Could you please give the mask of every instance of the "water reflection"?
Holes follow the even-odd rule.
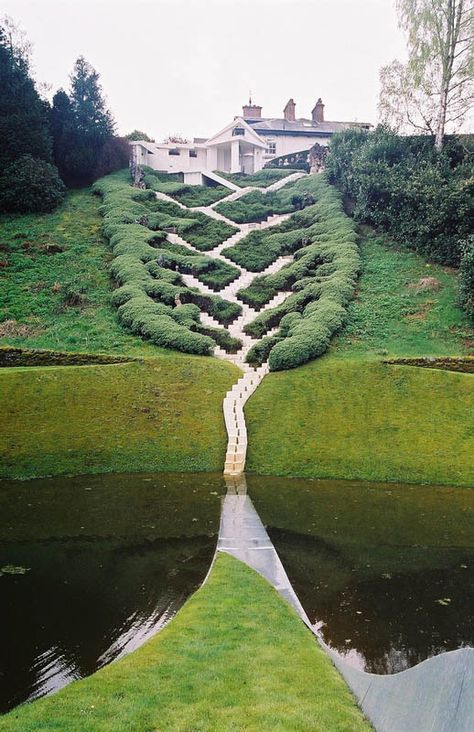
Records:
[[[466,645],[474,645],[474,491],[460,488],[375,484],[339,481],[315,481],[249,476],[248,481],[249,492],[310,620],[318,626],[324,639],[353,665],[375,673],[393,673],[414,665],[431,656]]]
[[[205,577],[215,548],[219,522],[220,496],[224,489],[221,475],[114,475],[51,479],[24,483],[0,481],[0,710],[5,711],[22,702],[54,691],[74,679],[81,678],[138,647],[169,619]]]

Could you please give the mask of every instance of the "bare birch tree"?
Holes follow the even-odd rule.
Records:
[[[408,34],[408,61],[405,65],[397,60],[382,68],[380,73],[381,87],[379,106],[381,121],[404,131],[408,129],[426,132],[434,135],[436,149],[441,150],[446,129],[457,130],[473,110],[474,96],[474,0],[396,0],[400,25]]]

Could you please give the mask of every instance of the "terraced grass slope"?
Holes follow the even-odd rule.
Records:
[[[360,713],[351,694],[327,657],[293,611],[261,577],[230,556],[220,554],[207,584],[190,599],[169,626],[141,648],[126,658],[107,667],[87,679],[73,684],[51,697],[21,707],[0,719],[0,731],[45,732],[60,729],[70,732],[127,732],[200,730],[226,732],[233,730],[315,732],[359,732],[372,729]]]
[[[245,187],[249,186],[256,187],[267,187],[272,184],[283,179],[296,172],[300,172],[299,170],[287,168],[288,169],[274,169],[266,168],[252,174],[238,173],[233,174],[221,171],[217,171],[219,175],[237,185],[241,187]]]
[[[311,477],[324,477],[460,485],[474,485],[474,439],[472,429],[472,415],[474,411],[473,375],[418,367],[390,365],[374,361],[337,360],[327,356],[294,371],[269,375],[247,404],[246,411],[249,440],[247,467],[249,471],[265,474]]]
[[[0,369],[0,386],[2,394],[0,460],[2,477],[26,478],[53,475],[110,472],[179,471],[221,471],[224,459],[226,440],[221,408],[223,396],[237,378],[238,370],[230,364],[174,354],[170,356],[125,364],[82,366],[22,367]]]

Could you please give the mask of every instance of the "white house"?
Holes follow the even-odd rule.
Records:
[[[282,118],[262,118],[262,107],[249,103],[243,106],[242,115],[238,116],[218,133],[206,139],[195,138],[192,143],[164,143],[158,144],[141,141],[132,142],[132,160],[136,163],[149,166],[157,170],[170,173],[183,173],[185,182],[199,184],[202,180],[202,174],[218,170],[231,173],[242,172],[250,174],[263,168],[266,163],[275,158],[309,150],[316,143],[327,145],[333,133],[352,127],[370,129],[370,123],[326,121],[324,117],[324,105],[321,99],[317,101],[309,118],[296,118],[296,106],[294,100],[290,99],[284,109]]]

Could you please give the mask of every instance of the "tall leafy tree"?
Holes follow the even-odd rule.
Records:
[[[21,34],[17,33],[12,21],[0,23],[0,138],[2,142],[0,146],[0,169],[25,154],[48,161],[51,157],[51,141],[49,129],[48,106],[39,96],[30,73],[28,53],[28,49]]]
[[[65,182],[70,186],[87,185],[96,178],[98,161],[103,159],[104,146],[114,145],[114,122],[111,114],[107,108],[99,79],[99,75],[91,65],[81,56],[77,60],[70,78],[71,82],[70,96],[60,89],[54,96],[51,114],[51,124],[53,136],[55,161]]]
[[[441,151],[446,129],[455,130],[462,124],[473,107],[474,99],[474,0],[397,0],[397,8],[401,27],[406,31],[408,40],[408,61],[405,65],[397,60],[381,69],[380,77],[382,86],[379,105],[382,121],[399,129],[417,129],[434,135],[436,148]]]

